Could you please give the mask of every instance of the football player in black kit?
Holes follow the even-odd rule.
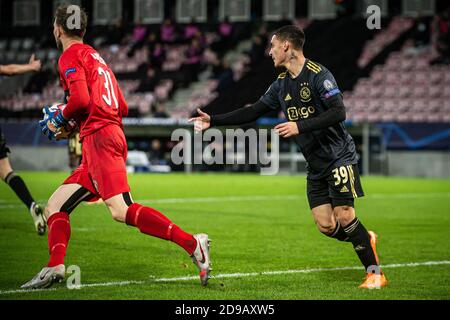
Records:
[[[28,209],[33,220],[36,230],[39,235],[45,234],[46,228],[46,223],[42,207],[36,203],[24,181],[19,175],[14,172],[9,160],[8,154],[10,150],[7,145],[4,135],[0,126],[0,178],[4,180],[26,206]],[[41,61],[35,59],[34,53],[27,64],[18,64],[0,65],[0,76],[10,76],[22,74],[30,72],[36,72],[41,70]]]
[[[354,199],[364,196],[358,172],[357,161],[354,141],[346,129],[344,123],[346,116],[342,93],[339,89],[333,76],[325,67],[304,57],[303,50],[305,39],[304,31],[295,26],[286,26],[276,30],[271,39],[270,55],[274,62],[275,67],[282,67],[286,69],[255,104],[229,113],[211,116],[198,109],[199,116],[191,119],[195,124],[196,130],[205,130],[212,126],[235,125],[252,122],[263,115],[274,110],[281,110],[289,121],[275,126],[277,133],[284,138],[293,137],[300,148],[307,162],[307,196],[314,220],[320,232],[339,241],[351,242],[366,271],[366,277],[360,288],[377,288],[387,285],[387,280],[380,268],[376,250],[377,234],[367,230],[355,215]]]

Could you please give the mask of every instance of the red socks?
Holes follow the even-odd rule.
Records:
[[[64,260],[66,253],[66,251],[71,232],[69,219],[69,215],[64,212],[59,212],[52,215],[48,220],[48,243],[49,247],[50,259],[47,266],[49,267],[53,267],[60,264],[64,264]]]
[[[133,226],[138,227],[141,232],[150,235],[160,238],[173,241],[187,251],[191,255],[194,251],[197,244],[195,238],[190,234],[186,233],[161,213],[154,209],[135,203],[128,208],[126,219],[126,224]],[[53,267],[60,264],[64,264],[64,260],[71,232],[69,216],[66,212],[59,212],[52,215],[48,220],[48,242],[50,257],[47,267]]]
[[[157,210],[143,206],[137,203],[133,203],[128,209],[126,217],[126,224],[132,226],[136,227],[143,233],[160,238],[173,241],[184,249],[191,255],[194,251],[196,247],[196,240],[192,235],[185,232],[176,225],[172,223],[169,219]]]

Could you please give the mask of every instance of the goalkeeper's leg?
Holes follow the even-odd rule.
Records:
[[[78,184],[62,184],[51,196],[45,209],[45,213],[48,223],[49,230],[48,235],[48,239],[50,258],[48,264],[49,268],[59,264],[64,264],[64,259],[70,235],[70,228],[69,215],[82,201],[87,200],[92,194],[85,188]]]
[[[80,185],[76,184],[63,184],[51,196],[45,209],[45,214],[47,218],[48,228],[48,245],[50,257],[46,267],[45,267],[31,280],[21,287],[24,288],[33,289],[42,288],[46,288],[50,286],[54,283],[63,279],[65,271],[64,261],[71,232],[69,214],[83,201],[89,199],[92,195],[89,191]]]
[[[209,276],[210,269],[209,248],[209,242],[208,235],[204,234],[193,235],[186,232],[176,225],[162,213],[155,209],[141,205],[137,203],[133,203],[130,193],[126,192],[125,193],[117,195],[105,200],[105,202],[114,219],[119,222],[123,222],[131,226],[137,227],[142,233],[163,239],[171,241],[177,244],[181,247],[191,256],[194,263],[199,268],[201,283],[206,286]]]

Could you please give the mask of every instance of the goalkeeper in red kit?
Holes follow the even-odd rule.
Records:
[[[42,124],[44,132],[51,138],[57,138],[71,119],[78,123],[80,130],[80,140],[82,144],[82,163],[51,196],[45,209],[48,226],[48,242],[50,257],[48,264],[31,280],[21,287],[28,289],[46,288],[63,279],[65,275],[64,260],[71,232],[69,216],[80,202],[102,198],[114,220],[139,229],[142,233],[174,242],[183,248],[188,253],[199,270],[201,284],[206,285],[210,274],[209,242],[207,234],[188,234],[161,213],[154,209],[133,202],[127,180],[126,169],[127,147],[121,118],[128,114],[128,107],[113,73],[106,63],[93,48],[83,43],[83,39],[87,25],[87,16],[83,9],[73,10],[75,6],[63,5],[57,8],[54,24],[54,35],[57,45],[63,52],[59,61],[59,68],[61,83],[68,97],[66,106],[62,111],[53,113],[44,108],[44,112],[48,113]],[[80,13],[79,26],[73,25],[73,14]]]

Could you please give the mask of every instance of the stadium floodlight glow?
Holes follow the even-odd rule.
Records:
[[[209,129],[204,132],[195,132],[193,138],[190,130],[184,129],[177,129],[172,132],[171,141],[179,143],[172,149],[171,156],[171,161],[176,165],[185,165],[189,166],[193,164],[199,165],[204,164],[211,165],[216,164],[220,165],[224,164],[231,165],[261,165],[261,175],[274,175],[278,173],[279,169],[279,136],[274,129],[270,130],[270,144],[268,139],[269,133],[267,129],[248,129],[244,131],[243,129],[227,129],[225,132],[225,140],[223,132],[217,129]],[[209,144],[204,147],[205,142]],[[268,147],[270,145],[270,152]]]

